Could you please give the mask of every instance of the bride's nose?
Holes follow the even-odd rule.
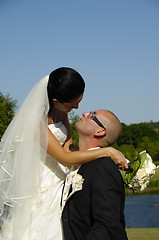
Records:
[[[79,105],[78,103],[73,106],[74,109],[78,109]]]

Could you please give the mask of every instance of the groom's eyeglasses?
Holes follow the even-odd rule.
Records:
[[[104,126],[98,119],[94,114],[92,111],[90,111],[88,117],[95,121],[99,126],[106,130],[106,128]]]

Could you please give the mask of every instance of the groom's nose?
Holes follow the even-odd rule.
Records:
[[[82,114],[84,117],[88,117],[89,113],[90,112],[85,112]]]

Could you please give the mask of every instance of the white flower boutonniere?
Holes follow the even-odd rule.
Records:
[[[127,186],[135,192],[136,191],[143,191],[148,185],[152,176],[154,175],[157,168],[155,164],[154,164],[150,155],[144,151],[140,153],[139,152],[138,158],[134,160],[129,163],[129,167],[124,177],[124,181]]]
[[[81,175],[76,173],[76,175],[75,173],[73,177],[72,178],[72,187],[74,191],[78,191],[82,189],[83,182],[84,180]]]
[[[68,174],[66,178],[64,187],[63,192],[61,208],[62,208],[62,211],[65,205],[65,203],[72,195],[73,194],[77,191],[78,191],[82,190],[82,186],[84,181],[83,177],[79,174],[77,173],[78,169],[74,171],[72,171]],[[72,191],[69,193],[71,186],[72,184]]]

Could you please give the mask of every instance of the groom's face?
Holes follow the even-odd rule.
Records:
[[[103,118],[102,113],[100,110],[96,110],[98,111],[91,112],[91,115],[90,112],[85,112],[81,115],[83,115],[80,119],[76,124],[77,125],[75,125],[78,132],[79,133],[83,133],[85,135],[90,135],[94,136],[95,132],[99,129],[104,129],[101,126]],[[93,119],[92,116],[95,116],[96,118],[97,119]],[[94,120],[98,119],[97,120],[97,121]]]

